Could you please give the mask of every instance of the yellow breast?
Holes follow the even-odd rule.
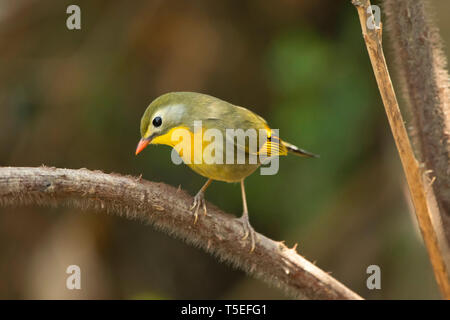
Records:
[[[185,164],[189,166],[192,170],[201,175],[211,179],[229,182],[237,182],[254,172],[259,166],[259,164],[225,164],[225,160],[221,163],[214,163],[213,159],[207,157],[211,156],[205,150],[213,141],[208,141],[204,139],[204,130],[199,130],[194,133],[184,126],[180,126],[171,129],[166,134],[155,137],[151,143],[154,144],[163,144],[173,147],[178,153]],[[221,149],[214,152],[224,152]]]
[[[186,164],[196,163],[200,163],[204,162],[202,157],[204,149],[212,142],[203,140],[204,130],[202,129],[195,133],[188,128],[184,126],[179,126],[173,128],[169,130],[166,134],[155,137],[151,142],[153,144],[161,144],[171,146],[175,149]]]

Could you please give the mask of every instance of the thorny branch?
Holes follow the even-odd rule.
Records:
[[[83,209],[96,209],[113,213],[129,218],[147,221],[170,234],[183,239],[189,243],[200,247],[237,267],[282,289],[298,298],[317,299],[360,299],[362,298],[297,253],[295,248],[289,249],[281,242],[274,241],[260,234],[256,234],[257,243],[254,251],[250,253],[248,243],[242,240],[243,234],[242,225],[233,217],[207,203],[208,215],[199,217],[197,223],[193,224],[194,216],[189,209],[193,198],[183,191],[162,183],[151,182],[137,178],[81,169],[77,170],[40,167],[38,168],[2,167],[0,171],[0,206],[37,205],[49,206],[54,205],[67,205]]]

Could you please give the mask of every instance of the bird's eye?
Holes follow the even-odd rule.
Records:
[[[162,120],[161,117],[158,116],[154,118],[152,122],[152,123],[154,127],[158,127],[162,124]]]

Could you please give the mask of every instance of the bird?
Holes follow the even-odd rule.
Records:
[[[242,216],[238,220],[242,223],[244,234],[242,240],[250,239],[250,252],[255,249],[256,238],[254,230],[250,223],[244,184],[244,180],[263,164],[278,156],[284,156],[290,153],[305,157],[320,157],[285,141],[278,137],[278,130],[272,129],[262,117],[243,107],[235,105],[207,94],[192,92],[169,92],[154,99],[146,109],[141,119],[140,126],[141,139],[138,143],[135,154],[137,155],[150,144],[158,144],[167,145],[173,148],[184,163],[195,172],[208,179],[196,194],[190,209],[194,214],[194,225],[197,221],[199,209],[203,208],[203,214],[207,214],[205,198],[205,191],[213,181],[221,181],[231,183],[236,182],[240,183],[242,196],[243,210]],[[241,140],[235,132],[241,133],[256,132],[256,143],[251,144],[252,137],[250,133]],[[214,151],[207,157],[205,150],[214,142]],[[224,161],[224,153],[233,154]],[[214,141],[211,136],[206,139],[208,132],[213,132]],[[232,131],[235,135],[227,134]]]

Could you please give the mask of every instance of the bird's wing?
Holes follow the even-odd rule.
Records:
[[[215,128],[219,129],[223,132],[225,143],[233,145],[237,150],[242,150],[248,155],[252,155],[269,157],[276,156],[287,155],[288,150],[279,137],[273,133],[265,120],[261,117],[246,109],[242,108],[246,112],[239,112],[239,115],[235,115],[234,125],[231,125],[224,120],[224,118],[212,117],[204,120],[204,125],[209,128]],[[250,138],[246,136],[244,142],[240,139],[226,134],[226,129],[242,129],[244,133],[250,135],[249,129],[255,129],[254,133],[256,134],[256,150],[254,151],[250,150]]]

